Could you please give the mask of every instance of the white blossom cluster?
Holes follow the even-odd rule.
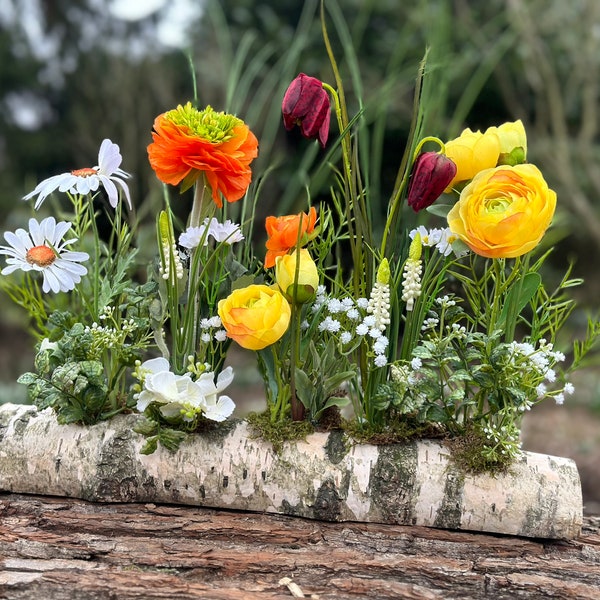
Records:
[[[93,342],[91,351],[98,353],[105,349],[113,348],[123,345],[126,338],[132,334],[136,329],[136,325],[134,319],[125,319],[119,324],[120,328],[108,325],[102,325],[95,322],[90,326],[84,327],[84,333],[91,334]],[[108,306],[104,307],[99,317],[99,321],[111,321],[115,324],[113,317],[114,309]]]
[[[313,313],[317,314],[323,318],[318,324],[318,330],[322,332],[328,332],[336,335],[342,347],[349,347],[359,338],[369,338],[372,342],[372,350],[374,354],[374,365],[378,367],[384,367],[387,363],[386,351],[389,344],[389,338],[383,334],[389,322],[389,289],[385,291],[384,286],[374,287],[370,298],[360,298],[356,301],[348,296],[342,299],[327,297],[325,286],[320,285],[318,289],[312,308]],[[305,328],[310,325],[305,323]]]
[[[200,340],[205,343],[210,343],[213,339],[218,342],[224,342],[227,338],[227,333],[222,327],[222,323],[219,316],[214,316],[209,318],[201,318],[199,325],[202,332]]]
[[[568,382],[563,386],[562,390],[548,392],[548,384],[553,384],[556,380],[556,372],[552,367],[555,363],[564,361],[565,357],[563,353],[559,351],[555,351],[552,344],[542,338],[537,349],[531,344],[527,342],[512,342],[510,345],[511,355],[516,362],[525,359],[525,366],[544,378],[544,381],[540,382],[536,388],[537,399],[540,400],[547,396],[553,397],[557,404],[563,404],[566,395],[572,395],[575,389],[572,383]]]
[[[483,429],[483,433],[487,439],[488,454],[499,453],[501,456],[515,459],[521,456],[521,448],[522,444],[518,428],[512,426],[502,425],[498,427],[488,423]]]

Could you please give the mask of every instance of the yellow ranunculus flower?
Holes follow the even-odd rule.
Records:
[[[462,191],[458,201],[449,212],[447,217],[450,230],[456,235],[476,253],[489,258],[512,258],[523,255],[534,248],[538,244],[552,220],[556,204],[556,193],[549,188],[538,168],[530,163],[513,166],[506,165],[481,171],[473,179]]]
[[[468,128],[463,131],[459,137],[446,143],[445,148],[446,156],[456,164],[457,172],[445,191],[449,193],[456,184],[470,180],[480,171],[496,166],[500,153],[500,142],[498,137],[494,132],[484,134],[479,131],[473,132]]]
[[[314,296],[319,283],[319,276],[316,264],[311,257],[309,251],[303,248],[299,252],[299,265],[296,295],[295,301],[301,304],[311,300]],[[294,300],[294,286],[297,263],[297,251],[295,250],[290,254],[276,257],[275,275],[277,283],[282,292],[290,302]]]
[[[497,165],[506,164],[514,165],[526,162],[527,148],[527,142],[525,129],[521,120],[513,122],[507,122],[498,127],[491,127],[487,129],[484,135],[493,134],[497,135],[500,145],[500,153]]]
[[[281,338],[288,328],[291,315],[291,309],[289,303],[279,291],[264,285],[254,285],[234,290],[227,298],[219,301],[218,308],[218,313],[228,337],[236,341],[240,346],[252,350],[260,350],[272,344]]]
[[[445,143],[446,156],[452,160],[457,166],[457,172],[445,191],[450,192],[457,184],[469,182],[479,171],[501,165],[507,164],[514,165],[524,163],[526,159],[527,147],[526,133],[522,121],[518,120],[514,122],[507,122],[497,127],[489,127],[483,134],[479,131],[473,132],[468,128],[463,131],[459,137]]]

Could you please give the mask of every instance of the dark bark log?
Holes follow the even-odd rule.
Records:
[[[291,598],[301,590],[304,596],[328,600],[368,598],[387,599],[505,599],[524,598],[597,599],[600,588],[600,517],[586,517],[582,537],[571,541],[551,541],[418,527],[359,523],[328,523],[298,518],[190,507],[147,504],[100,504],[65,498],[0,494],[0,598],[58,600],[145,600],[164,599],[263,600]]]

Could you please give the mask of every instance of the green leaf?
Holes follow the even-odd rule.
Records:
[[[542,279],[538,272],[530,272],[525,275],[523,279],[512,285],[508,293],[497,324],[497,328],[504,328],[506,324],[507,318],[511,315],[514,320],[532,299],[542,283]]]
[[[147,455],[154,453],[156,451],[158,443],[158,436],[153,436],[147,440],[144,446],[140,449],[140,453]]]
[[[187,437],[187,433],[182,431],[167,428],[165,429],[161,429],[158,435],[158,439],[161,445],[171,452],[176,452],[181,444]]]
[[[311,409],[313,402],[313,396],[315,391],[315,387],[311,382],[308,376],[304,371],[297,367],[295,369],[296,391],[297,395],[305,407],[309,410]]]
[[[427,212],[439,217],[446,218],[448,213],[452,208],[454,204],[446,204],[437,202],[426,208]]]
[[[38,382],[39,376],[36,374],[31,372],[27,372],[18,377],[17,382],[24,385],[29,386],[34,384]]]

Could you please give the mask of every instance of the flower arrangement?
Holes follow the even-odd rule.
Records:
[[[139,271],[134,226],[126,216],[132,204],[119,147],[108,139],[101,143],[97,165],[48,178],[23,198],[39,209],[50,194],[66,194],[70,208],[58,217],[30,218],[29,228],[4,233],[2,287],[30,315],[38,344],[34,370],[19,377],[38,408],[52,407],[60,422],[90,424],[124,411],[144,413],[137,430],[148,438],[143,452],[153,452],[159,444],[174,451],[187,434],[218,425],[234,414],[235,402],[225,393],[235,374],[226,354],[232,343],[254,352],[265,384],[266,408],[251,421],[266,435],[303,435],[312,427],[344,427],[354,439],[387,442],[414,436],[445,436],[466,442],[472,465],[501,466],[520,455],[520,423],[524,412],[547,397],[560,403],[575,390],[568,377],[581,364],[600,331],[598,323],[590,320],[586,340],[574,342],[568,367],[558,337],[575,305],[567,292],[582,282],[567,273],[554,290],[545,287],[541,269],[552,248],[544,248],[544,236],[552,222],[558,200],[538,168],[527,161],[527,137],[521,121],[509,122],[445,141],[421,132],[419,93],[425,66],[419,69],[414,121],[383,222],[374,219],[359,149],[361,110],[350,119],[342,80],[324,27],[324,38],[333,73],[331,85],[301,72],[290,84],[281,102],[284,128],[297,128],[326,152],[322,165],[331,172],[330,198],[309,202],[296,213],[265,218],[266,247],[260,253],[252,247],[258,189],[249,190],[260,143],[242,118],[188,102],[156,117],[147,151],[150,164],[165,190],[165,206],[156,219],[158,256],[145,273]],[[193,207],[184,227],[178,222],[169,202],[173,189],[193,191]],[[424,212],[439,220],[439,227],[404,226],[405,216]],[[108,234],[97,225],[101,208],[110,225]],[[338,133],[332,142],[331,113]],[[235,203],[238,222],[229,218]]]

